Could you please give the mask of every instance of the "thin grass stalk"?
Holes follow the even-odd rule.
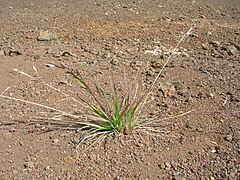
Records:
[[[25,100],[12,97],[3,95],[1,93],[0,97],[7,99],[8,99],[21,102],[34,105],[45,108],[46,109],[47,109],[61,113],[65,116],[71,117],[77,119],[78,119],[82,116],[77,116],[63,111],[55,108],[44,105],[37,103]]]
[[[192,110],[185,112],[181,114],[176,115],[167,117],[166,118],[162,118],[158,120],[147,120],[142,122],[141,125],[141,126],[145,126],[149,125],[156,126],[156,124],[165,120],[174,119],[184,116],[194,111],[196,109],[192,109]]]
[[[153,82],[148,90],[145,95],[144,102],[144,104],[143,102],[144,105],[147,100],[149,96],[152,92],[153,88],[155,85],[158,79],[162,73],[166,66],[172,58],[174,55],[174,54],[177,50],[177,49],[181,43],[185,40],[186,37],[190,35],[192,30],[193,30],[193,27],[191,27],[182,37],[178,42],[177,44],[168,58],[165,62],[163,66],[160,70],[160,71],[155,78]],[[139,112],[140,114],[143,107],[141,107]]]

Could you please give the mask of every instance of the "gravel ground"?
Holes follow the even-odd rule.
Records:
[[[100,0],[91,1],[81,0],[38,1],[34,0],[0,0],[0,91],[9,96],[46,105],[72,113],[78,112],[82,107],[64,95],[79,93],[79,89],[63,71],[48,64],[51,63],[62,64],[79,69],[84,77],[91,83],[94,79],[106,86],[107,78],[112,74],[115,81],[121,83],[125,68],[129,78],[140,70],[139,80],[142,91],[149,87],[176,45],[190,27],[195,27],[188,38],[179,46],[175,55],[168,64],[154,87],[152,101],[142,113],[149,118],[154,117],[160,120],[159,132],[150,134],[143,131],[134,131],[130,134],[114,138],[110,137],[82,153],[82,148],[89,146],[90,142],[86,142],[77,150],[73,148],[84,132],[63,129],[70,125],[67,118],[62,118],[54,123],[52,118],[57,112],[25,103],[0,98],[0,179],[164,179],[210,179],[240,179],[240,171],[240,68],[240,0],[234,0],[174,0],[144,0],[132,1],[118,0],[114,1]],[[193,110],[190,114],[176,118],[162,119]],[[21,70],[35,78],[25,76],[13,69]],[[53,90],[42,82],[59,89],[62,93]],[[5,92],[6,87],[11,87]]]

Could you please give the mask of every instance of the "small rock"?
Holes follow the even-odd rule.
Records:
[[[12,172],[13,174],[17,174],[19,172],[17,170],[13,170]]]
[[[172,160],[170,163],[173,168],[175,166],[175,162]]]
[[[210,92],[209,97],[213,98],[215,96],[213,95],[215,94],[211,93]]]
[[[160,88],[159,86],[160,89],[163,93],[165,97],[170,96],[170,97],[174,95],[176,91],[176,90],[173,84],[171,83],[166,83],[162,82],[161,84],[160,82]]]
[[[110,62],[112,65],[117,66],[119,65],[119,60],[114,56]]]
[[[181,16],[178,18],[180,21],[184,21],[185,20],[185,16]]]
[[[189,35],[192,37],[198,37],[198,34],[197,34],[193,32]]]
[[[231,142],[233,138],[232,135],[233,134],[229,134],[225,136],[224,139],[230,142]]]
[[[240,44],[234,44],[238,51],[240,51]]]
[[[144,66],[144,62],[142,61],[136,60],[138,61],[132,61],[130,64],[130,65],[132,68],[137,69],[142,68],[140,67]]]
[[[111,53],[107,52],[106,52],[101,56],[104,58],[108,59],[112,57]]]
[[[188,53],[184,52],[182,52],[182,57],[189,57]]]
[[[215,148],[211,150],[212,153],[216,153],[217,152]]]
[[[42,126],[38,123],[33,126],[36,128],[40,128]]]
[[[210,31],[208,31],[207,34],[208,36],[212,36],[212,32]]]
[[[56,33],[48,32],[42,32],[44,33],[40,33],[40,34],[37,39],[37,40],[41,41],[45,41],[58,40],[59,38],[57,34]]]
[[[38,59],[40,59],[40,55],[39,54],[35,54],[34,56],[33,54],[33,58],[37,60]]]
[[[135,64],[136,67],[142,67],[144,64],[144,62],[142,61],[136,61]]]
[[[202,49],[207,50],[208,49],[208,45],[205,43],[202,44]]]
[[[5,54],[4,50],[0,50],[0,56],[4,56]]]
[[[176,82],[172,83],[174,86],[176,90],[178,90],[182,89],[183,86],[181,82]]]
[[[147,76],[154,76],[154,72],[152,68],[147,68],[146,73]]]
[[[46,67],[50,68],[54,68],[56,66],[52,64],[45,64]]]
[[[46,171],[50,171],[51,170],[51,166],[47,166],[44,168]]]
[[[11,132],[16,132],[16,129],[14,128],[12,128],[8,131]]]
[[[68,85],[69,84],[68,80],[64,79],[60,80],[58,82],[59,85]]]
[[[53,142],[55,144],[59,143],[59,139],[53,139],[52,143]]]
[[[236,55],[238,53],[238,49],[234,46],[232,45],[227,47],[227,51],[229,55]]]
[[[169,21],[170,23],[171,19],[167,16],[163,16],[162,19],[166,21]]]
[[[9,56],[17,56],[23,54],[21,53],[17,50],[10,50],[8,53]]]
[[[162,63],[160,63],[160,62],[156,60],[152,60],[151,63],[151,67],[156,68],[154,69],[158,69],[162,68]]]
[[[181,177],[180,172],[174,172],[173,177],[172,175],[172,180],[184,180],[184,178],[182,178],[182,175]]]
[[[219,47],[221,43],[218,41],[211,41],[210,44],[211,44],[215,47]]]
[[[170,170],[171,166],[171,164],[167,162],[165,163],[166,169],[166,170]]]
[[[220,153],[221,149],[219,146],[216,146],[212,148],[211,152],[214,153],[218,153],[216,154]]]
[[[160,163],[162,164],[159,164],[159,168],[164,169],[166,168],[164,167],[166,167],[164,163]]]
[[[25,162],[24,164],[24,168],[30,170],[32,170],[34,167],[34,163],[30,161],[29,162]]]
[[[95,49],[91,49],[90,52],[90,53],[94,55],[98,55],[99,53],[99,51]]]
[[[64,57],[68,56],[72,56],[74,55],[70,52],[66,51],[62,53],[62,56],[66,56]]]
[[[4,54],[5,56],[9,56],[9,52],[11,51],[11,48],[4,48]]]

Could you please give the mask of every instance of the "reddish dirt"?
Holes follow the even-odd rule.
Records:
[[[79,89],[62,70],[45,66],[50,62],[57,64],[65,64],[70,67],[79,69],[88,81],[95,79],[103,84],[108,81],[106,77],[113,73],[115,82],[122,83],[123,69],[126,69],[129,77],[140,69],[139,79],[143,90],[149,87],[169,55],[167,52],[174,47],[183,35],[190,27],[196,26],[189,37],[180,45],[177,55],[172,58],[154,87],[152,103],[146,108],[144,114],[148,117],[155,117],[159,120],[186,112],[194,109],[194,111],[178,118],[163,120],[158,128],[161,132],[149,134],[141,131],[134,131],[130,134],[121,136],[116,139],[109,137],[103,142],[82,153],[81,148],[77,150],[73,148],[84,132],[77,132],[76,127],[71,130],[63,130],[65,126],[74,124],[74,122],[69,123],[68,118],[63,118],[55,123],[51,122],[46,124],[41,117],[48,118],[53,117],[56,112],[25,103],[0,98],[0,146],[0,179],[212,179],[239,179],[240,173],[240,39],[240,1],[234,0],[209,1],[205,0],[167,0],[109,1],[105,0],[87,1],[71,1],[1,0],[0,5],[0,93],[10,87],[4,94],[13,97],[35,102],[71,113],[77,112],[81,106],[43,84],[42,80],[64,93],[71,94],[78,93]],[[37,41],[39,34],[46,31],[57,33],[60,39],[52,41]],[[33,65],[37,68],[38,78],[34,80],[13,70],[18,69],[36,77]],[[171,86],[171,90],[163,88]],[[91,142],[85,142],[86,146]]]

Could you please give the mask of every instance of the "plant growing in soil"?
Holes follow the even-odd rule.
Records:
[[[75,119],[78,119],[77,123],[79,126],[79,130],[87,130],[85,135],[79,141],[78,145],[82,143],[83,141],[93,139],[97,137],[93,142],[87,149],[97,142],[102,140],[106,138],[110,134],[116,135],[123,134],[127,134],[137,128],[142,129],[146,131],[160,132],[154,128],[158,126],[159,120],[155,120],[143,119],[140,118],[142,111],[146,104],[149,98],[149,96],[152,92],[153,88],[164,69],[176,51],[179,45],[191,32],[193,28],[190,28],[183,36],[179,41],[173,51],[164,64],[160,71],[155,78],[150,87],[143,95],[138,95],[138,87],[137,78],[133,78],[133,81],[128,83],[126,79],[125,72],[123,81],[124,87],[124,91],[122,96],[120,96],[116,88],[113,78],[110,78],[110,82],[111,96],[107,95],[106,91],[96,82],[94,82],[94,88],[91,87],[81,76],[78,70],[71,69],[63,65],[59,65],[51,64],[54,66],[63,69],[75,79],[83,90],[90,98],[90,100],[85,99],[79,96],[78,96],[81,101],[85,104],[89,111],[81,113],[81,115],[75,115],[59,110],[55,108],[32,102],[4,95],[8,88],[0,95],[0,97],[12,100],[19,101],[30,104],[36,105],[44,108],[53,110],[58,112],[64,116],[68,116]],[[59,90],[43,82],[47,86],[65,95],[66,95]],[[21,71],[15,70],[22,74],[34,79],[35,78]],[[174,117],[174,118],[192,112],[190,111],[183,114]],[[79,101],[73,98],[71,100]],[[35,68],[33,69],[37,72]]]
[[[144,102],[143,99],[143,95],[138,98],[138,85],[137,78],[133,78],[131,82],[127,83],[125,72],[124,70],[124,95],[120,98],[115,85],[112,77],[109,81],[111,92],[109,97],[106,92],[96,81],[94,84],[95,88],[92,88],[82,77],[78,70],[71,69],[63,65],[54,65],[57,67],[65,70],[67,74],[70,74],[77,82],[84,91],[86,93],[91,96],[89,101],[79,96],[79,98],[86,106],[90,110],[90,114],[86,113],[86,112],[81,115],[88,120],[85,122],[80,122],[81,129],[87,129],[88,133],[82,138],[80,142],[95,136],[98,135],[103,135],[103,136],[111,134],[128,134],[138,126],[141,122],[139,118],[140,110]]]

